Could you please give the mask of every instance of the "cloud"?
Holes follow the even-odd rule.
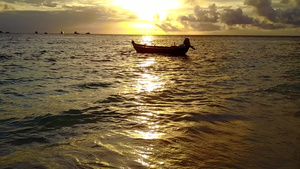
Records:
[[[247,24],[252,24],[254,20],[254,19],[248,16],[243,14],[243,12],[241,8],[239,8],[235,10],[233,9],[224,9],[225,13],[224,12],[221,16],[221,21],[226,24],[228,25]]]
[[[104,6],[92,6],[88,7],[70,7],[60,11],[7,11],[0,13],[1,29],[4,30],[8,30],[12,32],[33,32],[37,30],[44,31],[49,30],[47,31],[60,32],[62,29],[66,32],[74,32],[76,29],[91,25],[96,25],[95,29],[101,30],[101,24],[111,22],[122,22],[120,21],[135,19],[132,13],[125,11],[116,10],[112,8],[108,8]]]
[[[63,2],[65,1],[60,1],[56,0],[58,1],[50,0],[2,0],[3,2],[12,3],[16,4],[19,3],[31,4],[36,6],[40,6],[55,7],[58,5],[58,2]]]
[[[98,19],[93,17],[98,13],[94,10],[84,10],[79,12],[71,10],[68,11],[59,11],[53,12],[45,11],[19,11],[0,13],[0,19],[3,24],[1,27],[4,29],[9,30],[15,32],[32,32],[36,30],[56,30],[56,28],[62,28],[58,30],[69,28],[70,26],[74,26],[80,24],[87,24],[92,22]]]
[[[180,29],[176,26],[172,25],[172,23],[171,22],[167,22],[165,21],[159,24],[157,23],[156,22],[156,26],[160,28],[166,32],[171,32],[180,31]]]
[[[225,12],[221,14],[221,22],[224,23],[232,28],[234,28],[234,26],[241,26],[243,27],[248,26],[252,26],[268,30],[274,30],[279,29],[286,28],[286,26],[282,24],[271,23],[266,21],[260,21],[258,20],[243,14],[243,12],[241,8],[236,8],[238,9],[224,9]]]
[[[237,8],[227,7],[219,7],[214,4],[212,4],[206,8],[202,8],[198,5],[195,5],[194,8],[193,13],[182,15],[178,17],[178,20],[184,28],[181,28],[173,26],[171,21],[163,21],[162,24],[156,25],[167,32],[170,31],[181,31],[185,30],[194,31],[221,31],[219,30],[227,31],[224,29],[242,29],[245,27],[249,28],[254,27],[259,28],[265,30],[270,30],[287,29],[300,26],[300,0],[281,0],[281,4],[281,8],[274,9],[270,0],[245,0],[245,5],[254,7],[255,11],[258,15],[263,17],[264,19],[257,17],[257,18],[244,14],[243,9],[247,9],[246,6]],[[196,3],[196,0],[184,0],[192,4]]]
[[[283,24],[274,23],[265,21],[261,21],[257,19],[253,18],[243,14],[243,12],[241,8],[236,8],[238,9],[224,9],[224,13],[221,14],[221,22],[224,23],[229,26],[233,27],[237,25],[244,27],[247,26],[252,26],[268,30],[273,30],[280,29],[288,27],[287,26]]]
[[[156,23],[156,26],[160,28],[164,31],[166,32],[183,31],[216,31],[221,29],[220,25],[218,25],[219,14],[217,11],[217,7],[214,3],[207,8],[201,8],[201,7],[197,5],[194,7],[193,14],[185,15],[174,16],[170,17],[163,21],[159,22]],[[190,3],[192,3],[191,4],[195,2],[194,0],[185,0]],[[176,20],[177,24],[173,24]],[[181,26],[178,25],[181,24]]]
[[[278,21],[279,23],[288,24],[292,25],[296,27],[300,27],[300,4],[298,1],[299,5],[298,7],[291,8],[284,11],[279,10],[277,15]]]
[[[191,23],[188,25],[194,29],[194,30],[201,31],[218,31],[222,28],[218,25],[207,22],[199,23],[199,22],[197,23]]]
[[[273,22],[276,22],[276,19],[277,13],[273,8],[271,5],[271,0],[246,0],[245,3],[247,5],[249,5],[255,7],[256,10],[259,15],[262,16],[266,17],[267,19]]]
[[[253,26],[261,28],[267,30],[275,30],[280,29],[287,28],[287,26],[282,24],[267,23],[266,21],[262,21],[254,20],[253,24],[252,24]]]
[[[181,24],[184,25],[185,28],[191,28],[198,31],[215,31],[220,30],[221,27],[217,24],[218,22],[219,16],[219,12],[217,12],[217,7],[214,3],[207,8],[206,9],[199,6],[198,5],[194,7],[194,13],[189,15],[184,15],[180,17]]]
[[[187,31],[191,32],[196,31],[222,31],[246,28],[248,30],[260,28],[260,30],[297,30],[300,26],[300,0],[213,0],[178,0],[183,4],[177,9],[171,10],[169,15],[163,20],[157,13],[154,17],[153,24],[165,32],[180,32],[184,33]],[[138,21],[137,14],[131,11],[123,9],[119,7],[111,5],[112,0],[102,0],[98,1],[92,0],[22,0],[0,0],[0,29],[14,32],[18,32],[51,31],[57,31],[74,32],[76,28],[80,32],[84,27],[93,28],[99,32],[103,29],[111,29],[111,25],[118,25],[114,23],[126,22],[128,23]],[[114,30],[119,30],[121,26],[114,28]]]
[[[9,6],[8,4],[4,4],[3,6],[3,10],[6,10],[4,11],[9,10],[14,10],[14,7]]]
[[[215,4],[212,4],[212,5],[207,8],[209,9],[204,9],[199,6],[198,5],[194,7],[194,14],[187,16],[182,16],[181,19],[183,21],[200,22],[208,22],[215,23],[217,22],[219,13],[217,12],[217,8]]]
[[[283,4],[287,4],[291,1],[289,0],[281,0],[280,3]]]
[[[253,6],[255,9],[258,15],[265,17],[268,21],[273,22],[271,23],[286,24],[291,25],[295,27],[300,27],[300,0],[280,0],[281,4],[286,5],[290,4],[289,5],[291,6],[287,6],[285,10],[281,9],[277,9],[275,10],[272,6],[271,0],[246,0],[245,3],[246,5]]]

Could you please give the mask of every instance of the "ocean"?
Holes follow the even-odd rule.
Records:
[[[292,169],[300,168],[300,37],[250,36],[152,36],[152,43],[159,45],[179,45],[187,37],[196,50],[190,49],[185,56],[172,56],[157,54],[146,54],[136,53],[131,44],[131,40],[138,42],[143,41],[143,36],[118,35],[28,34],[0,34],[0,168],[73,169],[122,168],[126,169],[159,168],[175,169],[180,168],[271,168]]]

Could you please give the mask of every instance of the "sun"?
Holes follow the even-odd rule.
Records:
[[[165,19],[171,9],[173,9],[177,8],[180,4],[178,0],[114,0],[113,5],[121,7],[121,8],[129,10],[135,13],[136,13],[140,20],[152,21],[154,20],[154,16],[158,14],[160,19]]]

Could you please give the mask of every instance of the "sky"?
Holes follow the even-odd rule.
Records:
[[[66,33],[72,33],[76,31],[80,33],[84,33],[88,32],[96,34],[118,34],[167,35],[296,35],[300,36],[300,0],[0,0],[0,31],[6,32],[7,31],[18,33],[31,33],[37,32],[59,33],[63,31]]]

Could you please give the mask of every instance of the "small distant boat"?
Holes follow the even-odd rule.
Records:
[[[79,34],[76,30],[74,33],[75,34]]]
[[[44,32],[44,34],[49,34],[46,32]]]
[[[62,32],[61,30],[60,34],[64,34],[63,30]]]
[[[165,46],[153,46],[142,44],[138,44],[133,41],[132,42],[133,46],[138,53],[160,53],[174,55],[184,55],[188,52],[189,48],[195,49],[194,47],[190,45],[190,42],[188,38],[187,37],[184,41],[184,44],[182,44],[178,46],[169,46],[171,47]]]
[[[38,34],[38,31],[35,31],[35,34]]]
[[[90,34],[90,32],[85,33],[88,34]]]
[[[1,30],[0,33],[3,33]]]

